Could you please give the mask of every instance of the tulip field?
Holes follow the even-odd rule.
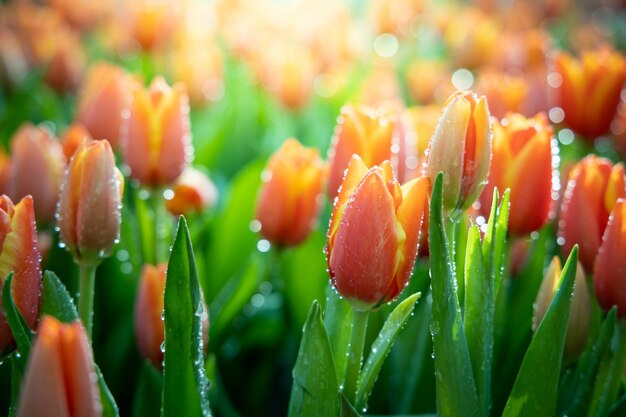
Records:
[[[626,6],[618,0],[180,0],[7,0],[0,2],[0,417],[362,417],[626,417]]]

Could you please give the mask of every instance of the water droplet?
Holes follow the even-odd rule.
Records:
[[[162,353],[165,353],[165,349],[166,345],[165,346],[165,341],[163,341],[160,346],[160,349]]]

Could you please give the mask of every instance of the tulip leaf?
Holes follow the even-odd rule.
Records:
[[[355,403],[357,409],[364,408],[368,400],[371,391],[386,357],[388,354],[397,336],[413,313],[414,307],[421,294],[418,292],[408,297],[396,306],[387,319],[372,346],[371,351],[361,372],[357,388],[356,399]]]
[[[11,289],[14,275],[12,271],[5,279],[2,288],[2,307],[4,311],[6,319],[9,325],[19,352],[22,358],[27,358],[32,344],[31,340],[33,335],[26,321],[14,303]]]
[[[312,305],[303,329],[303,334],[295,366],[293,372],[293,382],[288,413],[289,417],[310,416],[319,416],[338,417],[340,412],[340,398],[334,361],[330,343],[322,318],[320,304],[315,300]]]
[[[163,379],[162,417],[179,416],[183,409],[188,416],[211,416],[208,398],[208,381],[204,370],[202,328],[202,316],[204,312],[191,241],[185,219],[181,215],[168,264],[164,296],[165,344]]]
[[[503,417],[531,416],[542,417],[553,417],[556,412],[560,369],[565,340],[578,257],[578,248],[576,245],[571,252],[562,272],[558,289],[545,315],[535,333],[528,348],[504,410]]]
[[[442,175],[441,172],[434,183],[430,207],[429,242],[431,265],[431,280],[433,304],[432,312],[431,331],[433,340],[438,414],[443,417],[462,416],[472,417],[481,415],[475,382],[458,299],[455,287],[455,278],[452,267],[443,214],[443,198]]]
[[[506,189],[498,206],[498,199],[499,197],[497,188],[494,188],[492,205],[483,244],[483,250],[484,262],[493,281],[493,299],[497,299],[503,276],[503,265],[505,260],[506,250],[506,238],[508,222],[510,195],[510,190]]]
[[[154,400],[159,397],[162,390],[162,375],[150,364],[146,361],[144,361],[140,370],[136,393],[134,399],[132,415],[134,417],[155,416],[159,415],[161,406],[160,402]]]
[[[105,381],[102,373],[98,365],[94,363],[95,370],[98,380],[100,395],[102,406],[102,417],[119,417],[119,410],[111,392],[110,391]]]

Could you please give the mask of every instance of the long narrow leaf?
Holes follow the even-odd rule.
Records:
[[[24,318],[14,303],[12,295],[12,288],[13,274],[11,271],[5,280],[2,289],[2,307],[4,311],[6,319],[8,323],[19,351],[22,358],[27,358],[31,348],[32,344],[31,340],[33,335],[29,327]]]

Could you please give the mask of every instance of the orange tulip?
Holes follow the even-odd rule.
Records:
[[[626,196],[624,166],[620,163],[613,166],[609,160],[592,155],[588,155],[571,170],[567,186],[561,206],[558,235],[563,244],[564,251],[567,255],[575,244],[579,244],[579,259],[587,271],[593,271],[594,262],[606,227],[609,215],[617,200]]]
[[[494,42],[498,37],[498,28],[496,23],[493,18],[476,9],[469,8],[455,13],[454,17],[447,27],[444,38],[447,47],[457,67],[475,68],[490,61],[495,53]]]
[[[335,202],[329,228],[326,252],[330,276],[337,291],[356,308],[365,310],[389,301],[398,296],[408,282],[413,268],[418,249],[419,233],[424,214],[428,209],[429,181],[427,177],[416,178],[402,186],[394,179],[391,165],[388,160],[369,169],[359,156],[355,155],[351,160],[338,197]]]
[[[489,109],[491,114],[499,119],[504,117],[509,112],[521,112],[527,98],[529,90],[526,79],[521,76],[513,76],[503,72],[493,71],[482,71],[480,77],[477,82],[476,91],[485,95],[489,104]]]
[[[94,139],[107,139],[115,149],[120,145],[121,128],[123,123],[123,112],[129,107],[130,96],[134,83],[129,74],[121,68],[108,63],[97,63],[90,67],[78,95],[78,101],[76,115],[76,120],[86,128]]]
[[[174,215],[185,215],[194,212],[202,212],[205,208],[213,206],[217,202],[218,192],[215,185],[205,173],[189,166],[185,170],[173,186],[173,194],[171,198],[166,200],[166,207],[169,212]]]
[[[94,417],[102,415],[102,408],[95,370],[92,352],[83,327],[78,320],[70,324],[61,323],[55,317],[45,316],[42,321],[38,335],[31,351],[17,410],[17,417],[57,416],[62,417]]]
[[[18,200],[27,195],[32,195],[35,202],[35,212],[38,221],[45,222],[53,220],[59,193],[61,180],[65,167],[65,160],[62,146],[49,130],[43,127],[36,127],[29,122],[20,127],[13,137],[11,145],[11,164],[8,176],[7,193],[13,200]]]
[[[158,49],[164,46],[171,38],[177,17],[175,12],[174,3],[158,1],[143,0],[130,3],[127,11],[128,21],[128,28],[132,37],[144,50],[150,51]]]
[[[619,199],[612,210],[598,253],[595,265],[594,278],[594,285],[596,296],[600,305],[607,311],[614,305],[618,306],[618,316],[622,318],[626,317],[626,264],[626,215],[626,200]]]
[[[3,195],[0,198],[0,291],[6,276],[13,270],[12,293],[15,304],[25,319],[31,329],[35,329],[39,312],[39,301],[42,279],[42,274],[40,266],[40,258],[32,197],[28,196],[24,198],[15,206],[7,196]],[[5,317],[0,299],[0,353],[13,346],[13,337]]]
[[[67,161],[70,161],[75,152],[85,140],[88,144],[93,140],[90,134],[82,125],[78,123],[74,123],[67,129],[64,136],[62,140],[63,152],[65,156]]]
[[[65,176],[58,211],[58,224],[61,240],[72,253],[77,262],[85,264],[96,264],[110,255],[119,235],[121,216],[121,199],[123,191],[123,178],[116,166],[112,150],[108,141],[102,140],[88,144],[83,143],[76,151]]]
[[[443,172],[443,204],[452,217],[456,217],[471,205],[479,195],[487,182],[491,156],[491,137],[489,115],[486,99],[482,97],[478,98],[470,91],[459,91],[450,97],[444,109],[430,143],[428,153],[427,175],[434,181],[439,172]]]
[[[552,159],[553,149],[551,142],[553,131],[545,114],[541,113],[529,119],[519,114],[510,114],[500,123],[493,123],[493,155],[488,183],[480,197],[480,213],[488,218],[491,207],[494,186],[502,193],[505,189],[510,188],[510,208],[508,229],[510,233],[519,235],[526,234],[539,229],[547,222],[552,204]]]
[[[157,369],[162,369],[164,354],[162,347],[164,340],[164,322],[162,318],[164,309],[164,294],[167,266],[168,265],[164,263],[158,266],[145,265],[142,272],[137,294],[134,319],[137,341],[140,352]],[[209,321],[208,313],[202,315],[202,332],[205,349],[207,345]],[[208,311],[203,301],[204,312]]]
[[[130,176],[146,186],[162,186],[172,184],[181,174],[192,156],[188,97],[182,84],[175,84],[172,89],[162,77],[157,77],[153,81],[148,90],[136,89],[133,94],[133,99],[130,109],[130,114],[123,132],[123,144],[125,161],[131,171]]]
[[[79,85],[85,66],[85,54],[79,36],[74,32],[63,26],[63,30],[59,30],[54,33],[49,35],[54,46],[55,50],[46,66],[46,70],[44,76],[45,83],[58,92],[73,90]]]
[[[557,101],[560,107],[564,110],[565,122],[572,130],[586,138],[591,140],[608,132],[620,101],[620,96],[623,84],[626,79],[626,57],[607,48],[592,52],[583,52],[579,61],[568,54],[563,52],[558,55],[555,62],[556,71],[561,75],[562,81],[557,88]]]
[[[263,175],[263,181],[257,203],[256,218],[261,224],[260,234],[274,244],[290,246],[296,245],[304,240],[311,231],[320,209],[319,203],[324,170],[323,163],[317,150],[303,147],[296,139],[288,139],[283,145],[270,159]]]
[[[337,196],[346,169],[353,154],[358,154],[367,166],[373,166],[391,158],[391,152],[394,124],[387,114],[381,110],[377,110],[367,107],[347,105],[342,108],[340,116],[338,117],[331,151],[329,152],[330,164],[328,187],[328,193],[331,198]]]

